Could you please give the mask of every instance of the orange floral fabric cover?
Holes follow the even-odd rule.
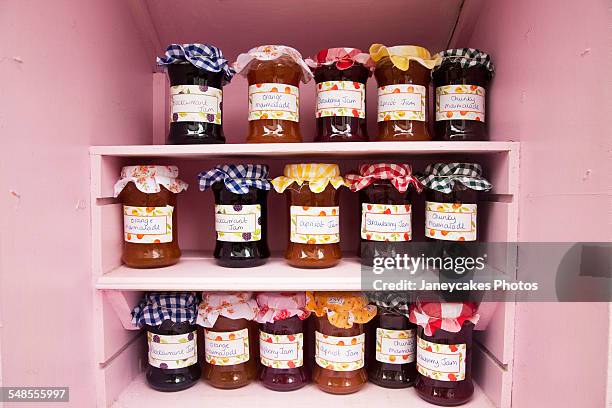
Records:
[[[362,292],[306,292],[306,309],[314,313],[318,318],[326,315],[330,323],[334,326],[340,328],[351,328],[354,323],[367,323],[376,315],[377,309],[375,305],[370,305],[367,297]]]
[[[219,316],[235,320],[240,319],[253,320],[258,312],[258,307],[256,301],[253,297],[252,292],[202,292],[202,300],[199,305],[198,310],[197,324],[207,328],[213,327]]]
[[[162,186],[175,194],[187,189],[188,184],[178,178],[178,167],[174,166],[148,165],[139,165],[137,166],[127,166],[122,168],[120,178],[116,183],[114,187],[114,196],[117,197],[129,182],[133,182],[138,190],[144,193],[159,193]]]

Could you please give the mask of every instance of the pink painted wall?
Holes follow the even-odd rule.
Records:
[[[92,407],[95,395],[93,370],[95,366],[93,349],[91,261],[90,257],[89,162],[88,147],[93,144],[150,144],[152,120],[152,78],[150,64],[134,31],[132,18],[124,0],[98,1],[66,0],[45,1],[7,0],[0,4],[0,127],[4,155],[0,163],[0,286],[2,365],[1,377],[5,386],[70,386],[71,407]]]

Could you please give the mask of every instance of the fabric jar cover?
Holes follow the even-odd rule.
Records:
[[[202,292],[202,301],[199,305],[198,309],[197,324],[207,328],[213,327],[220,315],[230,319],[245,319],[250,321],[254,319],[258,312],[258,307],[256,301],[253,297],[252,292]]]
[[[449,303],[441,302],[418,302],[412,305],[411,304],[409,320],[413,323],[421,326],[424,330],[425,335],[432,337],[439,328],[447,332],[458,333],[462,328],[464,322],[469,321],[476,325],[480,317],[477,311],[477,304],[470,302]]]
[[[382,44],[372,44],[369,50],[371,58],[375,63],[388,56],[395,67],[403,71],[407,71],[412,60],[431,70],[441,60],[440,56],[436,55],[432,57],[429,51],[423,47],[407,45],[387,47]]]
[[[372,292],[368,292],[367,295],[371,303],[375,304],[379,308],[384,309],[385,311],[409,317],[410,307],[410,297],[408,292],[396,292],[374,291]]]
[[[239,55],[233,65],[233,68],[236,73],[245,75],[251,63],[255,60],[265,61],[274,60],[286,56],[295,62],[302,69],[302,76],[301,80],[303,83],[307,83],[312,79],[313,75],[310,69],[299,52],[295,49],[287,46],[279,45],[265,45],[250,49],[248,52]]]
[[[138,305],[135,306],[131,313],[132,317],[132,323],[140,328],[145,325],[156,326],[160,325],[166,320],[170,320],[176,323],[187,322],[194,325],[197,315],[197,295],[193,292],[150,292],[145,295]]]
[[[114,187],[114,197],[117,197],[129,182],[133,182],[138,190],[144,193],[159,193],[161,190],[160,186],[164,186],[168,190],[177,194],[188,188],[188,184],[177,178],[179,173],[178,168],[174,166],[146,165],[140,165],[138,166],[127,166],[122,168],[120,178],[116,183]]]
[[[355,192],[366,188],[377,180],[389,180],[392,185],[401,193],[405,192],[412,183],[417,192],[422,192],[422,186],[416,177],[412,175],[412,171],[410,165],[404,164],[376,163],[378,164],[365,164],[360,166],[359,170],[359,174],[349,174],[345,175],[346,182],[351,191]]]
[[[168,46],[163,57],[157,57],[157,64],[161,66],[179,63],[190,63],[196,67],[203,70],[214,73],[223,72],[223,83],[229,83],[236,72],[229,66],[229,62],[225,58],[221,50],[215,46],[195,43],[193,44],[172,44]]]
[[[491,183],[482,177],[482,169],[480,165],[473,163],[438,163],[428,165],[424,173],[419,178],[420,183],[430,189],[447,194],[452,192],[455,183],[460,183],[469,189],[481,191],[489,191],[492,187]]]
[[[449,62],[452,63],[458,62],[462,68],[467,68],[480,65],[487,69],[489,72],[491,77],[493,77],[495,72],[495,68],[493,63],[489,54],[474,48],[461,48],[457,49],[449,49],[436,54],[437,60],[436,66],[433,68],[433,72],[445,63]]]
[[[303,164],[289,164],[284,167],[283,175],[272,180],[272,184],[277,192],[281,193],[294,182],[300,186],[305,182],[308,182],[308,186],[312,192],[317,193],[323,192],[329,183],[336,189],[342,186],[346,186],[346,182],[342,176],[341,178],[339,166],[335,164],[311,163]]]
[[[374,66],[369,54],[365,53],[358,49],[354,48],[330,48],[319,51],[311,60],[310,58],[306,59],[306,64],[312,68],[317,68],[326,65],[335,64],[336,68],[340,70],[345,70],[352,67],[356,63],[362,64],[371,71]]]
[[[376,306],[368,304],[368,299],[362,292],[306,292],[306,309],[314,313],[318,317],[327,316],[329,323],[338,328],[351,328],[354,323],[366,323],[376,316],[377,311]]]
[[[262,190],[271,190],[271,184],[268,179],[269,175],[269,169],[267,165],[249,164],[245,164],[237,165],[231,164],[229,165],[217,165],[212,169],[205,172],[201,172],[198,176],[200,190],[203,191],[210,187],[214,184],[222,181],[227,189],[236,194],[247,194],[251,187]]]
[[[309,317],[310,312],[305,309],[306,303],[306,297],[304,292],[292,292],[288,293],[280,292],[266,292],[258,294],[256,298],[259,310],[255,320],[260,323],[271,323],[297,316],[300,320],[304,320]]]

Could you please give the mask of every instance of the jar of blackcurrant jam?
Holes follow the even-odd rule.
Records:
[[[264,264],[269,257],[270,253],[267,242],[267,196],[271,186],[268,179],[269,173],[268,165],[248,164],[232,165],[219,165],[208,171],[200,173],[198,177],[200,188],[203,191],[210,187],[214,193],[215,201],[215,219],[216,243],[214,255],[219,265],[227,267],[252,267]]]
[[[167,47],[165,55],[157,58],[157,64],[167,68],[170,83],[171,111],[170,131],[168,137],[167,144],[204,144],[225,143],[222,125],[222,87],[231,81],[234,72],[229,66],[220,49],[211,45],[199,44],[172,44]]]
[[[371,73],[372,63],[368,54],[354,48],[330,48],[319,52],[313,59],[306,59],[307,64],[314,69],[314,76],[316,83],[316,123],[317,133],[314,141],[368,141],[366,114],[366,83]]]
[[[366,265],[373,265],[375,258],[396,257],[410,252],[410,242],[412,238],[412,203],[410,186],[419,193],[422,189],[420,183],[412,174],[411,166],[404,164],[378,163],[360,165],[359,174],[347,174],[345,178],[351,191],[359,193],[361,208],[361,241],[359,253],[362,263]]]
[[[485,104],[490,82],[494,75],[494,66],[489,55],[479,50],[470,48],[452,49],[441,52],[438,64],[431,72],[436,94],[435,108],[436,106],[435,140],[483,141],[489,139],[486,124]]]
[[[139,327],[144,328],[147,333],[148,355],[148,365],[146,371],[147,382],[151,388],[160,391],[178,391],[186,389],[197,383],[201,375],[201,370],[198,364],[196,319],[197,313],[197,299],[194,292],[149,292],[132,311],[132,322]]]
[[[290,234],[289,241],[285,254],[285,258],[290,265],[301,268],[325,268],[334,266],[339,263],[341,258],[339,217],[340,217],[339,195],[337,189],[345,185],[345,181],[340,175],[340,168],[335,164],[307,163],[309,164],[290,164],[285,166],[283,175],[272,180],[272,184],[277,192],[286,194],[290,221]]]
[[[431,139],[428,129],[428,119],[427,115],[430,73],[436,62],[427,49],[416,46],[402,46],[386,47],[381,44],[373,44],[370,48],[370,55],[376,66],[374,74],[378,85],[378,112],[377,116],[378,130],[376,140],[385,141],[426,141]]]
[[[385,388],[404,388],[412,386],[416,378],[416,325],[409,321],[409,299],[406,292],[370,292],[368,296],[371,302],[377,306],[377,314],[368,325],[367,346],[368,375],[370,382]]]
[[[140,165],[122,167],[120,179],[114,185],[114,196],[119,198],[123,205],[124,237],[122,260],[127,266],[137,268],[152,268],[168,266],[177,263],[181,255],[178,242],[177,215],[177,194],[187,189],[188,185],[184,182],[178,179],[178,170],[177,166]]]
[[[365,323],[369,322],[376,314],[376,307],[368,304],[368,299],[364,294],[357,292],[307,292],[307,309],[314,313],[317,317],[315,324],[315,363],[313,375],[313,380],[321,390],[333,394],[348,394],[356,392],[363,388],[368,379],[365,367]]]
[[[257,301],[259,312],[256,319],[260,324],[259,340],[260,350],[260,370],[259,379],[265,387],[277,391],[292,391],[304,387],[310,380],[310,372],[304,360],[310,356],[304,354],[304,348],[308,335],[306,328],[306,320],[311,313],[305,309],[306,300],[304,292],[285,293],[273,292],[257,294]]]
[[[254,319],[258,312],[257,304],[251,292],[202,292],[202,300],[198,309],[197,323],[204,327],[204,342],[205,346],[204,377],[213,387],[224,389],[233,389],[245,386],[256,379],[259,358],[258,337],[258,324]]]
[[[308,83],[312,78],[312,74],[309,68],[298,51],[290,47],[279,45],[266,45],[251,49],[246,53],[239,55],[234,67],[237,73],[241,73],[248,78],[249,122],[249,131],[246,142],[253,143],[294,142],[302,142],[299,120],[299,82]]]
[[[468,302],[460,303],[418,302],[410,307],[410,321],[418,326],[417,331],[417,378],[414,386],[419,396],[426,401],[433,404],[443,406],[454,406],[464,404],[470,400],[474,391],[471,372],[472,364],[472,338],[474,326],[479,320],[476,304]]]

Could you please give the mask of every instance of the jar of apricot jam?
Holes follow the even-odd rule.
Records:
[[[285,166],[283,175],[272,180],[272,184],[277,192],[286,194],[290,221],[290,238],[285,254],[285,258],[290,265],[301,268],[325,268],[335,266],[341,260],[340,235],[340,212],[338,188],[345,185],[338,166],[334,164],[308,163],[310,164],[290,164]]]
[[[294,142],[302,142],[299,120],[299,82],[308,83],[312,78],[312,74],[309,68],[298,51],[290,47],[279,45],[266,45],[251,49],[246,53],[239,55],[234,67],[238,73],[242,73],[248,79],[249,123],[249,131],[246,142],[253,143]]]
[[[178,242],[176,195],[187,188],[187,184],[178,179],[178,168],[174,166],[141,165],[123,167],[121,171],[121,177],[114,186],[114,195],[123,203],[124,239],[122,261],[128,266],[136,268],[151,268],[168,266],[177,263],[181,255]]]
[[[222,125],[222,91],[223,85],[230,82],[234,72],[229,66],[220,49],[210,45],[200,44],[171,44],[167,49],[164,57],[157,57],[157,65],[166,66],[170,82],[171,112],[171,121],[167,144],[200,144],[225,143]]]

